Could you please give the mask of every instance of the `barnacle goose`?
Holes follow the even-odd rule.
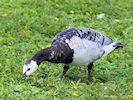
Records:
[[[59,80],[62,80],[63,76],[65,75],[69,68],[69,65],[79,65],[88,66],[88,78],[90,81],[91,75],[91,71],[93,64],[93,62],[101,58],[102,57],[107,55],[116,48],[123,47],[123,44],[118,42],[113,42],[112,39],[111,39],[104,35],[99,32],[95,31],[94,29],[86,28],[81,29],[79,28],[71,28],[64,30],[55,36],[55,37],[52,42],[50,47],[44,49],[38,52],[29,60],[24,64],[23,69],[23,74],[22,79],[24,79],[35,71],[36,71],[39,65],[44,61],[46,61],[54,63],[65,63],[63,71],[60,77],[59,76]]]

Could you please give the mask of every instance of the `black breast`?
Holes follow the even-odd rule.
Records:
[[[60,39],[56,40],[51,46],[51,54],[49,60],[50,62],[57,63],[63,63],[68,64],[72,62],[73,60],[73,56],[74,52],[73,49],[70,48],[67,43],[66,43]]]

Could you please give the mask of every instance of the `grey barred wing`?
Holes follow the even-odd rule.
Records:
[[[85,29],[78,29],[78,33],[79,33],[81,38],[84,38],[94,42],[100,43],[102,46],[107,45],[113,42],[112,39],[109,38],[101,33],[96,31],[96,30],[88,28],[83,28]]]
[[[57,34],[53,40],[52,44],[54,44],[54,42],[60,40],[60,41],[64,41],[64,43],[66,39],[70,39],[69,40],[74,36],[76,36],[82,39],[86,39],[91,41],[99,43],[103,46],[107,45],[113,42],[112,39],[111,39],[104,35],[99,32],[96,31],[96,30],[88,28],[81,28],[83,29],[79,28],[71,28],[64,30],[58,34]]]

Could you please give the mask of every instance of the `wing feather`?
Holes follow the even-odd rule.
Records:
[[[70,28],[65,30],[64,30],[58,34],[57,34],[53,40],[52,44],[54,44],[54,42],[59,40],[62,41],[66,41],[64,40],[69,39],[70,40],[73,36],[77,36],[81,38],[85,38],[91,41],[99,43],[103,46],[111,44],[113,42],[112,39],[111,39],[108,37],[99,32],[96,31],[96,30],[88,28],[81,28],[83,29],[77,28]]]

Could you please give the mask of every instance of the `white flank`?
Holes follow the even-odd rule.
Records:
[[[38,66],[36,62],[32,60],[31,61],[30,63],[26,65],[26,63],[23,67],[23,75],[25,73],[27,76],[31,74],[35,71],[37,70]],[[31,70],[28,70],[29,69]]]
[[[81,39],[81,38],[77,36],[74,36],[69,40],[64,41],[69,44],[67,45],[71,46],[69,47],[74,50],[74,53],[73,60],[72,64],[77,65],[87,65],[91,63],[91,62],[96,60],[102,56],[104,51],[101,46],[100,44],[99,46],[99,44],[89,40],[85,39]]]

